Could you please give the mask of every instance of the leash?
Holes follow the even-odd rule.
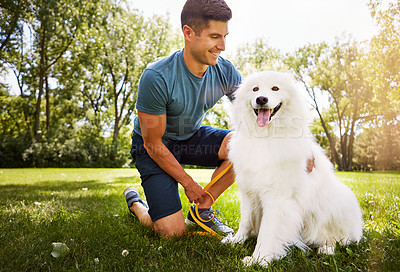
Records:
[[[232,165],[231,162],[228,166],[215,177],[211,180],[212,181],[203,188],[204,192],[208,194],[212,200],[213,204],[214,213],[212,218],[208,220],[205,220],[200,217],[198,210],[198,203],[195,203],[195,212],[197,216],[195,216],[192,210],[190,204],[191,204],[189,201],[189,211],[191,215],[195,222],[205,230],[212,236],[216,236],[217,238],[222,239],[222,236],[218,234],[213,230],[211,228],[204,224],[211,221],[215,218],[216,214],[216,207],[215,200],[213,197],[207,190],[214,184],[229,170]],[[199,234],[204,234],[200,232]]]

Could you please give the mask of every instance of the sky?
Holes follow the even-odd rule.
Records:
[[[251,42],[258,38],[265,38],[271,46],[284,52],[291,52],[298,48],[308,44],[324,41],[332,43],[336,37],[345,34],[350,34],[359,41],[370,39],[377,31],[368,6],[369,0],[225,0],[232,10],[234,16],[229,23],[229,34],[227,38],[226,51],[230,53],[235,52],[237,47],[247,42]],[[164,15],[168,13],[173,27],[180,28],[180,12],[186,0],[129,0],[133,7],[142,12],[144,16],[149,17],[155,14]]]

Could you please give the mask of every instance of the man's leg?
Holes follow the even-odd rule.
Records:
[[[138,219],[142,224],[146,226],[153,227],[153,223],[149,214],[148,215],[148,210],[142,203],[138,202],[134,202],[130,208],[129,209],[136,215]]]
[[[223,160],[226,160],[228,156],[227,147],[230,137],[232,137],[227,135],[231,132],[223,129],[217,129],[206,126],[201,128],[189,139],[185,141],[177,143],[174,147],[180,156],[180,162],[183,164],[206,166],[210,167],[214,166],[218,166],[212,177],[214,177],[228,166],[229,166],[229,162]],[[199,203],[198,212],[193,215],[189,213],[185,221],[188,224],[196,224],[196,220],[193,216],[200,220],[200,218],[208,222],[203,222],[206,226],[216,231],[228,234],[233,234],[234,231],[220,222],[211,208],[212,200],[207,194],[205,200]],[[215,199],[221,195],[234,181],[233,172],[230,170],[219,180],[207,190]],[[195,205],[191,205],[190,209],[194,212],[195,210]]]
[[[186,229],[185,220],[182,210],[180,210],[180,211],[155,221],[153,224],[153,229],[159,234],[165,237],[180,236],[184,234]]]
[[[185,220],[181,208],[172,214],[164,215],[161,218],[154,214],[154,208],[152,216],[149,215],[149,211],[140,203],[135,202],[130,209],[137,215],[139,220],[145,225],[150,226],[159,234],[166,237],[182,235],[185,231]],[[208,190],[216,200],[234,181],[233,169],[229,169],[227,173],[219,180]],[[223,161],[220,165],[214,172],[212,177],[214,177],[229,166],[230,162],[227,161],[228,153],[227,145],[232,134],[233,133],[227,133],[224,137],[218,149],[218,159]],[[148,196],[164,194],[167,189],[166,187],[161,188],[158,193],[154,194],[154,190],[160,187],[159,180],[160,182],[160,175],[156,178],[150,178],[154,181],[149,182],[145,180],[144,187],[147,198],[147,200],[154,203],[152,199]],[[174,202],[180,202],[178,193],[176,192],[177,199],[174,201],[170,201],[163,197],[155,198],[154,201],[163,200],[165,203],[157,203],[156,207],[164,207]],[[200,208],[205,207],[206,209],[210,208],[212,204],[212,200],[208,197],[207,199]],[[207,152],[205,152],[206,156],[206,160],[208,160]],[[151,218],[157,219],[153,223]],[[137,164],[138,169],[143,167],[141,167]],[[149,185],[149,183],[153,183],[154,185]]]
[[[130,208],[131,211],[137,216],[139,220],[143,225],[151,227],[157,233],[165,237],[180,236],[184,234],[185,230],[184,216],[181,210],[175,213],[152,222],[150,215],[148,213],[148,208],[144,207],[142,203],[138,202],[134,202]]]
[[[172,178],[159,168],[159,167],[150,157],[147,153],[144,147],[143,138],[135,133],[133,134],[132,149],[131,153],[136,158],[136,166],[141,175],[142,184],[150,210],[144,205],[140,201],[131,203],[130,209],[138,218],[143,225],[151,227],[155,232],[165,237],[176,236],[182,235],[185,231],[185,223],[178,191],[178,184]],[[140,198],[137,192],[136,197]]]
[[[208,189],[208,192],[212,195],[215,200],[227,189],[235,182],[233,168],[231,167],[221,178]],[[230,132],[225,136],[218,153],[219,160],[223,160],[219,167],[217,167],[212,176],[212,179],[230,165],[230,161],[228,159],[228,150],[227,146],[229,141],[233,134]],[[199,208],[210,208],[212,204],[212,199],[207,195],[204,202],[199,203]]]
[[[157,233],[165,237],[180,236],[184,234],[185,230],[185,225],[184,218],[183,214],[181,210],[175,213],[152,222],[151,218],[146,207],[142,203],[138,202],[134,202],[130,208],[131,211],[137,216],[139,221],[144,225],[150,227]]]

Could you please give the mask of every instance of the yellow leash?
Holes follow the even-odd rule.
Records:
[[[194,215],[192,210],[190,206],[191,203],[189,201],[189,211],[192,217],[199,226],[200,226],[210,234],[217,237],[217,238],[222,239],[222,236],[218,234],[213,230],[209,227],[204,224],[211,221],[215,218],[216,214],[216,209],[215,200],[213,197],[207,190],[216,182],[229,170],[232,165],[233,164],[229,164],[228,166],[215,177],[211,180],[212,181],[203,188],[204,192],[208,194],[212,200],[214,208],[214,214],[212,218],[208,220],[205,220],[200,217],[198,210],[198,203],[195,203],[195,212],[197,216]]]

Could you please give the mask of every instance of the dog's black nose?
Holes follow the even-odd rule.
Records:
[[[260,96],[256,98],[256,103],[259,105],[266,105],[264,104],[268,103],[268,98],[263,96]]]

